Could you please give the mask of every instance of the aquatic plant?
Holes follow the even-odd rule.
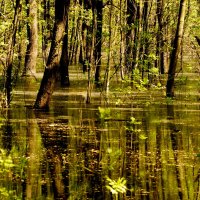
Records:
[[[101,120],[109,119],[111,114],[111,112],[110,108],[104,108],[98,107],[99,112],[99,116]]]
[[[127,189],[126,184],[126,179],[124,177],[120,178],[119,177],[116,181],[112,179],[107,176],[106,175],[106,179],[108,183],[106,186],[107,189],[114,195],[115,195],[115,199],[117,200],[118,198],[119,193],[126,193]]]

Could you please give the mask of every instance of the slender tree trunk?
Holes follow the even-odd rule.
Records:
[[[50,4],[50,0],[43,0],[43,9],[44,9],[43,13],[43,17],[45,22],[42,27],[42,47],[43,59],[44,65],[45,67],[48,57],[49,49],[48,47],[50,42],[52,38],[52,30],[51,30],[52,28],[50,12],[51,7]]]
[[[103,1],[101,0],[97,0],[96,5],[96,12],[97,24],[96,41],[94,53],[96,69],[95,76],[95,83],[98,88],[100,81],[101,64],[101,55],[102,39],[102,29],[103,11]]]
[[[62,53],[60,63],[61,82],[61,86],[63,87],[67,87],[70,86],[69,75],[69,65],[68,48],[68,15],[67,15],[65,31],[65,33],[63,41]],[[68,3],[68,8],[66,9],[69,9],[70,1],[68,1],[69,5]]]
[[[93,54],[92,56],[91,52],[94,52],[92,48],[92,44],[94,37],[93,35],[94,31],[93,29],[94,27],[92,23],[88,23],[85,19],[82,24],[82,48],[83,54],[82,54],[84,59],[83,64],[83,72],[86,72],[90,66],[89,66],[91,63],[91,58],[93,58]],[[93,22],[97,22],[96,21],[94,17],[94,13],[92,7],[92,3],[89,2],[84,0],[83,6],[84,10],[87,13],[91,8],[92,10],[93,18]]]
[[[5,101],[3,106],[8,108],[11,101],[12,83],[13,82],[12,77],[13,65],[14,49],[16,42],[16,34],[19,22],[19,14],[21,11],[21,4],[20,0],[16,0],[15,6],[15,10],[13,22],[12,34],[9,41],[8,52],[8,54],[6,58],[6,72],[5,89],[5,95],[6,101]]]
[[[139,56],[141,45],[141,41],[142,25],[142,0],[139,0],[137,3],[137,14],[135,23],[136,23],[134,35],[134,42],[133,55],[133,59],[131,71],[131,78],[132,80],[134,75],[134,71],[138,66]]]
[[[88,79],[87,92],[86,103],[90,103],[91,99],[91,92],[93,87],[93,83],[92,78],[94,76],[95,64],[95,59],[94,55],[95,47],[96,41],[95,43],[96,35],[96,31],[97,23],[95,15],[94,8],[92,12],[93,13],[92,18],[93,19],[92,22],[92,26],[91,28],[92,32],[90,34],[90,40],[88,37],[88,42],[90,42],[90,46],[91,45],[89,50],[90,50],[88,59],[89,63],[87,64],[88,66],[87,65],[88,71]]]
[[[127,27],[128,25],[126,36],[126,48],[125,52],[126,56],[125,58],[126,74],[129,72],[131,72],[133,60],[133,55],[134,37],[134,33],[133,24],[135,23],[136,15],[136,11],[137,9],[135,1],[129,0],[127,0]]]
[[[25,64],[24,68],[23,75],[34,75],[36,72],[36,67],[38,52],[38,30],[37,11],[37,1],[35,0],[26,0],[26,3],[28,7],[28,16],[27,33],[29,44],[28,42],[25,59]]]
[[[17,55],[17,62],[14,68],[13,73],[12,83],[13,87],[15,87],[17,83],[19,77],[20,71],[22,65],[23,53],[23,42],[22,25],[21,21],[19,21],[18,28],[18,43],[16,43],[17,47],[16,45]],[[20,19],[22,16],[22,12],[20,12],[20,17],[19,15]]]
[[[125,22],[123,18],[124,18],[124,14],[123,13],[125,9],[125,7],[124,9],[126,1],[124,4],[122,0],[120,0],[119,4],[120,10],[120,57],[119,59],[120,73],[122,81],[124,78],[124,74],[125,58],[125,37],[124,30],[123,30]]]
[[[143,41],[141,45],[140,56],[140,60],[142,64],[142,79],[144,78],[145,74],[144,74],[147,67],[150,69],[151,63],[150,63],[148,58],[149,52],[149,45],[150,47],[148,35],[149,35],[149,23],[148,19],[149,15],[149,1],[145,1],[144,3],[143,10],[142,22],[143,34]]]
[[[68,13],[68,2],[70,1],[56,0],[55,3],[55,20],[53,34],[50,51],[46,66],[37,97],[35,103],[34,108],[41,109],[48,109],[49,107],[50,99],[52,95],[54,88],[56,82],[58,77],[60,74],[60,70],[59,66],[60,60],[61,55],[60,55],[62,44],[64,33],[65,31],[66,21]]]
[[[71,34],[69,44],[69,63],[71,64],[76,62],[73,61],[75,61],[74,57],[76,53],[75,50],[76,43],[78,31],[77,28],[78,28],[76,12],[74,9],[73,14],[73,16],[71,22],[72,20],[71,27],[72,25],[71,30]],[[72,5],[73,6],[75,7],[77,3],[77,1],[74,1]]]
[[[164,0],[157,0],[157,14],[158,24],[157,41],[156,53],[159,58],[159,59],[155,61],[156,63],[156,68],[157,66],[160,70],[160,74],[164,74],[165,70],[164,55],[164,40],[163,35],[164,37],[163,22],[163,14],[164,4]]]
[[[180,4],[178,21],[177,26],[176,33],[173,45],[173,48],[170,59],[170,64],[168,74],[168,78],[166,88],[166,96],[169,97],[173,97],[174,95],[174,83],[176,70],[178,58],[179,53],[182,39],[183,37],[184,27],[186,8],[186,0],[181,0]]]
[[[105,77],[106,87],[105,85],[106,94],[108,94],[110,85],[110,75],[111,59],[111,50],[112,34],[112,10],[113,6],[112,4],[112,0],[111,1],[111,2],[109,14],[109,36],[108,51],[107,65]]]

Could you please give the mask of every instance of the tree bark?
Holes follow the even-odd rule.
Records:
[[[136,25],[134,29],[135,29],[134,32],[134,43],[133,54],[132,52],[133,56],[133,60],[131,70],[131,80],[133,80],[134,75],[134,71],[137,67],[138,69],[138,63],[140,54],[141,42],[142,26],[142,2],[143,4],[142,0],[138,0],[140,1],[137,1],[137,7],[136,22],[135,20]]]
[[[45,22],[42,26],[42,47],[43,59],[44,65],[45,67],[48,58],[49,50],[49,44],[52,38],[52,24],[50,12],[51,7],[50,2],[50,0],[43,0],[43,3],[42,3],[44,11],[43,12],[43,18]]]
[[[125,54],[126,54],[125,58],[126,74],[131,71],[132,67],[133,59],[133,55],[134,37],[134,33],[133,24],[134,24],[136,19],[136,15],[137,9],[135,1],[129,0],[127,0],[127,26],[126,41],[126,47]]]
[[[70,86],[69,75],[69,65],[68,48],[68,16],[67,14],[66,21],[65,33],[63,41],[62,53],[60,63],[60,67],[61,85],[63,87],[68,87]],[[68,6],[67,10],[69,9],[70,1],[68,1],[68,5],[66,6]]]
[[[96,5],[96,12],[97,24],[96,41],[94,53],[96,69],[95,76],[95,83],[97,87],[100,85],[100,79],[101,63],[101,55],[102,39],[102,29],[103,11],[103,1],[101,0],[97,0]]]
[[[166,88],[166,96],[169,97],[173,97],[174,95],[174,83],[176,70],[178,58],[179,53],[182,39],[183,38],[184,26],[185,21],[186,5],[186,0],[181,0],[180,4],[178,21],[177,26],[176,33],[173,45],[173,48],[170,59],[170,64],[168,74],[168,78]]]
[[[28,11],[27,15],[28,19],[27,28],[27,35],[29,43],[28,42],[25,59],[25,64],[24,68],[23,75],[34,75],[36,72],[36,67],[38,52],[38,29],[37,10],[37,1],[35,0],[26,0],[26,3],[28,7]]]
[[[111,0],[111,3],[109,13],[109,23],[108,21],[109,25],[108,23],[109,29],[109,35],[108,48],[107,63],[105,75],[105,87],[106,95],[108,94],[110,86],[110,78],[111,62],[111,55],[112,51],[111,46],[112,39],[111,41],[112,37],[112,16],[113,6],[112,2],[114,1]]]
[[[13,24],[12,33],[9,41],[8,52],[6,59],[6,72],[5,89],[5,96],[6,100],[3,105],[5,107],[9,107],[11,101],[12,85],[13,80],[12,80],[13,62],[14,53],[14,49],[16,42],[16,33],[18,28],[19,20],[19,14],[21,11],[21,4],[20,0],[16,0],[15,7],[15,11],[14,15]]]
[[[158,67],[160,70],[160,74],[164,74],[165,72],[164,54],[164,48],[163,50],[164,44],[164,40],[163,35],[164,37],[163,22],[163,14],[164,4],[164,0],[157,0],[157,14],[158,26],[157,39],[156,54],[159,58],[159,59],[155,61],[155,67]]]
[[[69,1],[57,0],[55,2],[55,20],[53,32],[53,36],[49,55],[44,73],[38,93],[34,106],[34,108],[39,109],[48,109],[49,107],[50,99],[53,93],[54,87],[57,80],[60,74],[60,66],[59,68],[60,59],[61,55],[60,55],[62,44],[64,33],[65,31],[66,21],[68,13],[68,3]]]
[[[196,39],[199,46],[200,46],[200,37],[196,36],[195,37]]]

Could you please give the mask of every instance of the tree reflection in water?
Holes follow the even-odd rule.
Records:
[[[199,199],[199,159],[196,155],[199,151],[199,126],[196,119],[199,119],[199,112],[194,112],[184,111],[182,105],[164,104],[154,105],[140,109],[134,108],[131,110],[119,108],[111,109],[111,115],[109,119],[104,120],[100,120],[97,115],[98,109],[98,105],[93,107],[85,108],[84,104],[67,104],[64,108],[62,100],[53,111],[46,112],[36,111],[26,107],[20,107],[12,109],[7,112],[6,117],[1,119],[1,127],[0,180],[0,199],[7,199],[111,199],[115,198],[106,187],[108,183],[106,177],[113,181],[120,180],[123,176],[127,182],[127,190],[125,194],[118,193],[117,199],[148,199],[152,200],[173,199]],[[189,108],[194,110],[195,106]],[[76,97],[76,101],[81,100]]]

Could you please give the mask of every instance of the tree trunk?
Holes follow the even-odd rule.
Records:
[[[94,8],[93,6],[92,13],[92,24],[91,31],[90,35],[87,35],[89,44],[90,42],[90,51],[88,55],[89,56],[87,60],[88,60],[87,68],[88,70],[88,78],[87,83],[88,81],[87,88],[87,92],[86,103],[90,103],[91,99],[91,93],[93,86],[93,82],[92,77],[94,76],[95,64],[95,59],[94,55],[96,40],[95,42],[96,36],[96,32],[97,22],[95,16]],[[88,37],[90,36],[90,38]]]
[[[56,0],[55,3],[55,20],[53,34],[50,51],[45,70],[41,83],[40,87],[34,106],[34,108],[39,109],[48,109],[49,107],[50,99],[52,95],[54,88],[56,82],[58,77],[60,74],[60,70],[59,66],[60,60],[61,55],[60,55],[63,38],[65,30],[67,16],[68,14],[68,2],[70,1]]]
[[[120,23],[119,21],[120,25],[120,50],[119,61],[120,71],[121,79],[124,80],[124,76],[125,56],[126,58],[125,53],[125,38],[124,29],[123,31],[125,22],[124,19],[124,11],[126,6],[126,2],[125,2],[121,0],[120,1],[119,3],[120,11],[119,15],[120,19]]]
[[[174,38],[173,48],[170,59],[170,64],[168,74],[168,78],[166,88],[166,96],[169,97],[173,97],[174,95],[174,83],[176,70],[178,58],[180,48],[182,39],[183,37],[184,27],[186,8],[186,0],[181,0],[180,4],[178,22],[176,31],[175,40]]]
[[[72,21],[71,34],[69,44],[69,63],[71,64],[75,64],[76,58],[76,51],[75,53],[76,49],[78,36],[78,26],[79,26],[78,22],[77,11],[74,10],[73,12],[73,16],[71,21]],[[74,7],[76,7],[77,1],[74,1],[72,5]]]
[[[147,70],[147,66],[149,71],[151,67],[151,62],[150,62],[148,57],[149,55],[150,49],[149,51],[150,46],[149,37],[148,39],[149,31],[149,23],[148,19],[149,15],[149,1],[145,1],[144,3],[143,10],[142,22],[143,34],[143,40],[140,49],[140,61],[142,64],[142,79],[144,79],[145,73],[146,68]],[[149,74],[148,72],[148,76],[149,78]]]
[[[199,46],[200,46],[200,37],[196,36],[195,37],[196,39]]]
[[[134,71],[138,66],[139,58],[140,54],[141,42],[142,26],[142,0],[138,0],[140,1],[137,1],[137,12],[135,24],[136,22],[136,24],[134,32],[134,41],[133,56],[133,60],[131,70],[131,78],[133,81]]]
[[[127,0],[127,27],[128,25],[126,36],[126,48],[125,52],[126,56],[125,58],[126,74],[131,71],[133,59],[133,49],[134,35],[133,24],[135,23],[136,15],[136,9],[137,11],[135,0],[134,2],[131,0]]]
[[[18,26],[19,20],[19,14],[21,11],[21,4],[20,0],[16,0],[15,9],[14,17],[13,22],[12,34],[9,41],[8,52],[8,54],[6,58],[6,72],[5,89],[5,97],[6,101],[5,101],[3,106],[8,108],[11,101],[12,83],[13,82],[12,77],[13,65],[14,49],[16,42],[16,34]]]
[[[101,55],[102,39],[102,29],[103,11],[103,1],[101,0],[97,0],[96,5],[96,12],[97,24],[96,41],[94,53],[96,69],[95,76],[95,83],[97,87],[99,86],[100,82],[100,77],[101,61]]]
[[[36,72],[36,67],[38,51],[38,30],[37,11],[37,1],[35,0],[26,0],[26,4],[29,6],[28,9],[28,14],[27,33],[28,38],[29,44],[28,42],[25,59],[25,64],[24,68],[23,75],[34,75]]]
[[[43,0],[43,9],[44,9],[43,13],[43,17],[45,22],[42,26],[42,49],[43,57],[44,67],[46,64],[49,52],[49,44],[52,38],[52,26],[50,12],[51,7],[50,4],[50,0]]]
[[[164,64],[165,66],[164,59],[164,48],[163,50],[164,44],[164,40],[163,35],[164,37],[163,22],[163,14],[164,4],[164,0],[157,0],[157,13],[158,27],[157,38],[156,55],[158,56],[158,60],[155,61],[155,65],[157,65],[154,67],[158,67],[160,70],[160,74],[164,74],[165,72],[165,68]]]
[[[65,31],[65,33],[63,41],[62,53],[60,62],[61,84],[62,87],[66,87],[70,86],[69,75],[69,65],[68,48],[68,15],[67,15]],[[69,9],[70,1],[68,1],[68,8],[66,9]]]
[[[105,75],[105,88],[106,94],[108,94],[110,86],[110,76],[111,60],[111,45],[112,39],[111,41],[112,37],[112,13],[113,15],[112,11],[113,9],[112,0],[111,1],[111,2],[109,14],[109,37],[108,48],[108,52],[107,65]]]

